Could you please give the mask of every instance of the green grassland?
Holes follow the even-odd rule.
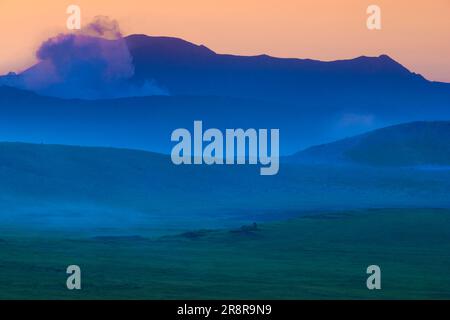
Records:
[[[325,213],[302,216],[279,222],[270,222],[236,229],[200,230],[164,237],[116,236],[87,237],[70,234],[0,234],[0,299],[200,299],[381,299],[417,299],[421,298],[450,299],[450,209],[375,209],[334,213]],[[82,270],[82,291],[70,291],[66,289],[66,266],[78,264]],[[366,267],[373,264],[380,265],[382,273],[382,290],[371,291],[366,288]]]

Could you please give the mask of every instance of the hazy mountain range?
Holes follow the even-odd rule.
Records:
[[[39,95],[4,87],[0,91],[0,130],[5,140],[90,145],[99,145],[136,148],[166,153],[170,151],[169,137],[172,130],[179,127],[191,128],[193,120],[203,120],[206,127],[227,128],[279,128],[281,132],[281,153],[287,155],[312,145],[328,142],[393,124],[422,120],[450,120],[450,84],[431,82],[408,70],[385,54],[379,57],[361,57],[349,60],[324,62],[307,59],[286,59],[270,57],[266,55],[248,57],[218,54],[203,46],[198,46],[181,39],[140,35],[132,35],[117,41],[85,37],[76,41],[70,36],[61,37],[43,44],[38,52],[41,62],[19,74],[10,74],[0,78],[0,84],[33,91]],[[112,55],[105,53],[107,48],[121,53]]]

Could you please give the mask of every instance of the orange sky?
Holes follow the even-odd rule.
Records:
[[[33,63],[34,53],[41,41],[60,32],[66,32],[67,5],[78,4],[82,11],[82,25],[87,24],[95,15],[106,15],[119,21],[124,34],[140,33],[181,37],[197,44],[204,44],[216,52],[248,55],[266,53],[274,56],[308,58],[327,60],[351,58],[362,55],[375,56],[386,53],[413,71],[422,74],[430,80],[450,82],[450,0],[430,0],[426,1],[408,0],[207,0],[0,0],[0,72],[19,71]],[[366,26],[366,7],[371,4],[379,5],[382,10],[382,31],[369,31]]]

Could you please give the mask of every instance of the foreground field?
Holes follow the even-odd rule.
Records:
[[[168,299],[220,298],[283,299],[405,298],[410,299],[425,298],[450,299],[450,210],[438,209],[382,209],[310,215],[281,222],[262,224],[233,230],[195,231],[168,237],[148,238],[138,236],[76,237],[62,234],[47,236],[36,234],[0,236],[0,298],[75,299],[93,298]],[[70,291],[66,289],[66,266],[78,264],[82,270],[82,291]],[[380,265],[382,273],[382,291],[369,291],[366,287],[366,267],[373,264]]]

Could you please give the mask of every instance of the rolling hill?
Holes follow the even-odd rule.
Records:
[[[174,166],[168,156],[142,151],[124,149],[37,144],[9,143],[0,143],[0,225],[3,233],[12,227],[31,228],[39,230],[73,230],[95,234],[138,234],[151,235],[206,228],[235,227],[257,221],[277,220],[311,211],[388,207],[449,207],[450,170],[443,171],[419,170],[404,168],[387,168],[324,166],[292,164],[282,164],[278,176],[259,176],[259,166]]]
[[[395,167],[406,166],[450,166],[450,121],[435,121],[433,122],[416,122],[403,124],[375,130],[364,134],[327,144],[312,147],[298,153],[289,158],[289,161],[300,163],[343,164],[357,164],[379,166],[391,166]]]

